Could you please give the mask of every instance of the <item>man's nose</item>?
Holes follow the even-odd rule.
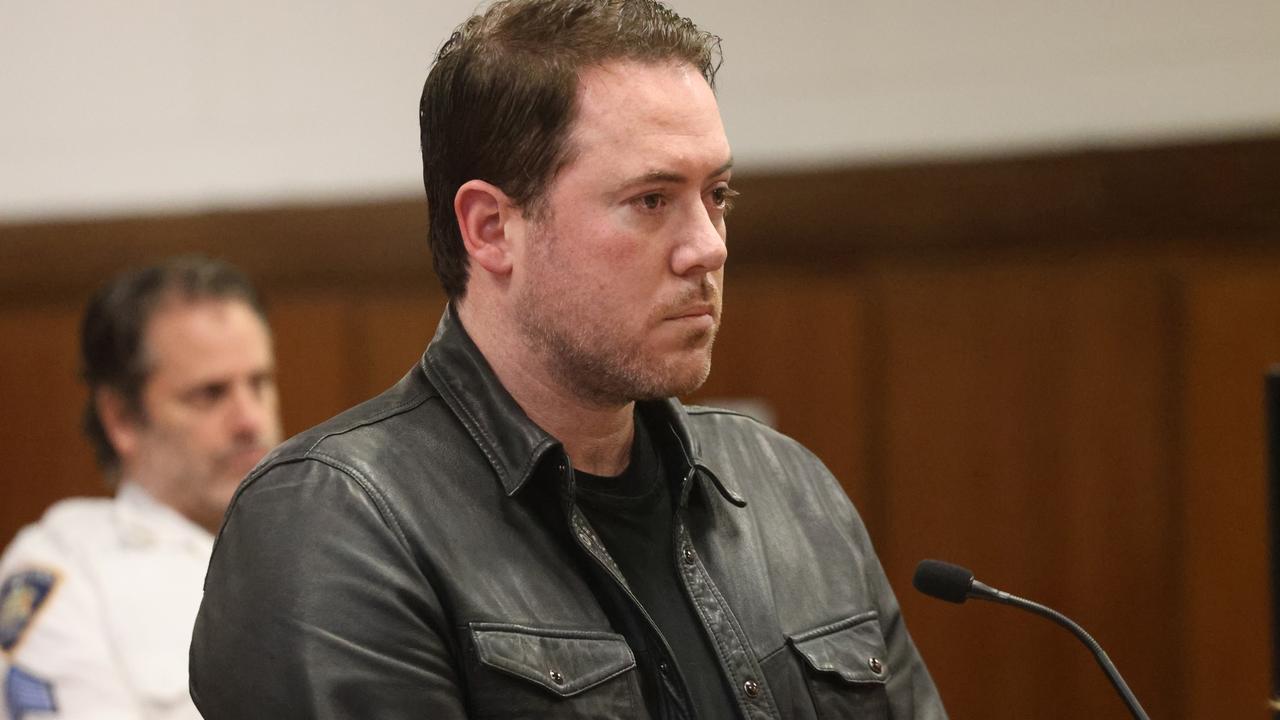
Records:
[[[269,390],[247,383],[237,384],[230,400],[228,411],[228,422],[234,435],[255,440],[262,436],[274,411],[272,400],[273,395]]]
[[[682,240],[672,255],[672,269],[678,275],[682,276],[715,272],[723,267],[727,259],[727,249],[723,219],[715,219],[702,206],[692,209]]]

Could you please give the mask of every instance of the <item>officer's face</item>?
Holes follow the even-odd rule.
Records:
[[[268,328],[246,303],[236,300],[201,300],[193,302],[174,301],[155,312],[145,333],[144,346],[150,372],[141,397],[141,411],[115,438],[124,478],[138,483],[160,500],[214,531],[239,481],[280,438],[273,355]]]
[[[705,381],[720,316],[731,156],[713,92],[694,67],[682,64],[617,61],[581,73],[577,117],[570,135],[571,159],[547,189],[545,214],[530,219],[513,279],[521,300],[517,305],[527,344],[559,380],[589,401],[605,404],[688,393]]]

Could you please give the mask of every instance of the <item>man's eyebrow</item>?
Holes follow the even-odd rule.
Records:
[[[718,176],[727,172],[733,167],[734,161],[731,156],[725,163],[708,175],[708,178]]]
[[[655,169],[624,181],[620,185],[621,189],[649,183],[682,183],[688,180],[686,175],[672,171]],[[723,174],[732,168],[734,162],[731,158],[706,176],[712,178]]]

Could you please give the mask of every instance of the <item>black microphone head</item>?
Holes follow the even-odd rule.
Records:
[[[974,574],[967,569],[953,564],[937,560],[926,559],[921,561],[918,565],[913,578],[913,585],[918,591],[935,598],[958,604],[964,603],[968,597],[974,580]]]

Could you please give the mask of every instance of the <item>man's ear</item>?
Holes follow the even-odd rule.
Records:
[[[501,189],[485,181],[473,179],[461,185],[455,196],[454,205],[455,214],[465,248],[472,261],[493,275],[506,275],[510,273],[513,265],[512,242],[508,235],[511,220],[520,213]]]
[[[95,390],[95,408],[108,440],[116,451],[117,456],[123,460],[136,454],[140,439],[142,421],[137,410],[131,406],[120,393],[113,389],[102,387]]]

